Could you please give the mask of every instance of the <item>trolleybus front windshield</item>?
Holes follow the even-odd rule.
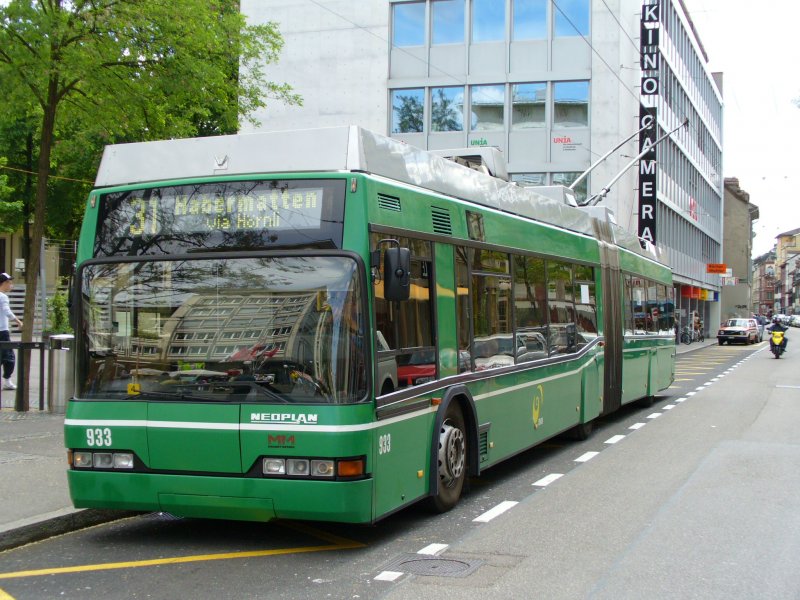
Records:
[[[354,259],[341,256],[304,256],[143,260],[122,263],[96,262],[86,264],[81,271],[82,324],[78,333],[78,399],[293,403],[351,403],[365,401],[367,385],[362,282]]]

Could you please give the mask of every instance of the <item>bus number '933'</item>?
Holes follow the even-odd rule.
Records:
[[[97,428],[91,429],[92,428],[86,430],[86,441],[88,446],[93,447],[110,447],[112,444],[112,436],[110,428]]]

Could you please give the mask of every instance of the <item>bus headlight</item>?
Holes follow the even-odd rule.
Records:
[[[134,454],[130,452],[101,452],[79,451],[68,451],[68,461],[71,467],[79,469],[96,469],[101,470],[124,469],[135,469],[135,461]]]
[[[266,475],[282,475],[286,473],[286,469],[285,460],[277,458],[265,458],[263,461],[263,473]]]
[[[101,469],[109,469],[113,467],[113,453],[98,453],[93,454],[93,467]]]
[[[276,457],[261,457],[261,474],[266,477],[302,479],[329,479],[336,480],[359,479],[366,476],[366,461],[365,457],[341,459],[326,459],[306,457],[281,458]]]
[[[288,459],[286,462],[286,472],[288,475],[299,476],[307,476],[309,473],[309,460],[305,459]]]
[[[311,460],[311,474],[315,477],[334,477],[334,460]]]
[[[134,459],[132,453],[114,453],[113,458],[113,467],[116,469],[134,469]]]
[[[73,466],[77,468],[91,468],[93,463],[92,458],[92,452],[79,452],[75,451],[72,456]]]

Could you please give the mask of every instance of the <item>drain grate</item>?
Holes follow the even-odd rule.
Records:
[[[416,554],[410,554],[401,556],[385,567],[384,570],[393,571],[425,576],[456,577],[465,577],[473,572],[483,564],[483,560],[470,560],[451,558],[432,557]]]

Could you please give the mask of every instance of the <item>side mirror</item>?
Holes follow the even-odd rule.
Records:
[[[396,247],[386,248],[384,255],[384,296],[387,301],[404,301],[409,299],[410,295],[410,251],[408,248]]]

